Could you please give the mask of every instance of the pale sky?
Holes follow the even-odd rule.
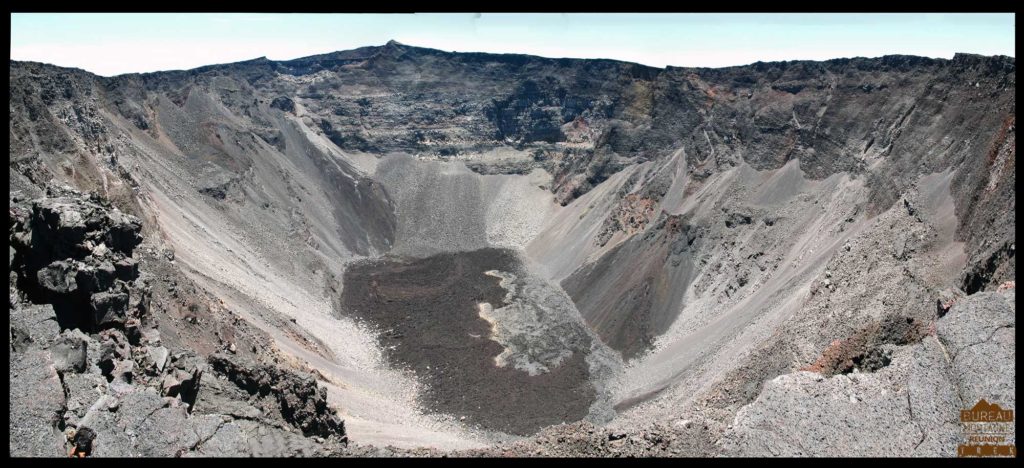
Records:
[[[405,44],[453,51],[533,54],[548,57],[609,58],[660,67],[667,65],[713,67],[749,64],[757,61],[810,60],[902,54],[949,58],[956,52],[1015,56],[1015,14],[476,14],[100,14],[38,14],[11,13],[11,59],[36,61],[83,69],[105,76],[127,73],[190,68],[246,60],[264,56],[277,61],[371,45],[381,45],[392,39]]]

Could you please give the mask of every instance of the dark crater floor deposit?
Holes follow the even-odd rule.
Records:
[[[521,435],[529,435],[546,426],[583,419],[596,398],[584,352],[575,352],[548,372],[531,375],[510,365],[499,368],[495,359],[505,348],[490,338],[493,326],[479,315],[479,303],[490,303],[500,315],[507,292],[499,283],[499,278],[484,273],[491,270],[518,272],[522,267],[512,251],[500,249],[482,249],[477,251],[443,254],[421,259],[388,259],[352,265],[346,273],[342,301],[348,313],[379,328],[378,339],[391,366],[413,370],[427,386],[420,401],[428,410],[463,417],[465,422],[486,429]]]

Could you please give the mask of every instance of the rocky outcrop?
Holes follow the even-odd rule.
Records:
[[[321,455],[339,450],[345,443],[343,422],[326,405],[326,393],[311,377],[301,378],[281,368],[261,375],[263,397],[280,403],[279,416],[249,417],[229,411],[249,399],[244,393],[215,407],[194,411],[206,381],[211,381],[205,360],[189,349],[171,349],[164,345],[150,313],[148,281],[131,254],[141,240],[139,219],[122,213],[97,195],[86,195],[67,188],[50,188],[46,197],[28,201],[11,198],[10,237],[12,244],[10,288],[10,431],[12,456],[101,456],[124,457]],[[293,424],[309,435],[322,434],[318,442],[292,432],[274,419]]]
[[[79,328],[93,332],[109,328],[137,330],[139,318],[144,315],[148,306],[148,293],[146,281],[140,278],[137,263],[131,256],[133,250],[141,241],[139,218],[121,212],[96,196],[83,196],[68,188],[50,187],[50,196],[27,203],[12,202],[10,209],[10,235],[13,252],[11,269],[17,275],[16,286],[32,302],[52,303],[62,328]]]
[[[221,374],[251,396],[258,397],[262,407],[276,410],[285,421],[302,431],[306,436],[335,437],[345,439],[344,422],[337,416],[336,411],[328,407],[326,389],[318,386],[315,379],[310,375],[301,375],[277,366],[263,365],[221,353],[210,356],[209,362],[213,370]]]
[[[891,344],[878,348],[892,358],[880,366],[855,368],[852,372],[836,375],[806,371],[782,375],[769,381],[755,401],[740,410],[720,441],[722,453],[731,456],[888,456],[896,454],[912,456],[956,456],[957,445],[965,442],[958,409],[969,409],[982,399],[1010,408],[1015,406],[1015,389],[1014,289],[1001,292],[979,293],[957,301],[946,315],[938,320],[931,332],[915,343]]]

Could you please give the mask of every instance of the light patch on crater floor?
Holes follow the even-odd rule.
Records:
[[[571,302],[545,283],[498,270],[490,270],[484,273],[500,279],[499,285],[507,291],[505,301],[508,305],[494,310],[490,305],[481,309],[481,317],[492,324],[494,340],[503,346],[504,351],[495,358],[496,364],[503,367],[511,364],[515,368],[526,372],[533,376],[548,372],[557,367],[576,350],[586,349],[588,339],[581,321],[573,319]]]
[[[607,383],[622,371],[622,359],[593,334],[564,290],[546,280],[522,270],[517,274],[499,270],[489,270],[484,273],[500,279],[499,285],[506,290],[505,307],[494,309],[490,303],[481,306],[479,315],[493,325],[492,339],[503,346],[503,351],[495,359],[497,366],[507,366],[510,362],[515,369],[527,372],[532,376],[550,372],[572,357],[575,352],[584,353],[592,382],[598,395],[589,411],[588,420],[601,423],[615,416],[611,406],[611,394]]]
[[[490,324],[491,330],[487,338],[500,344],[502,343],[497,338],[497,323],[493,316],[493,306],[489,303],[478,303],[478,315]],[[501,367],[505,367],[507,361],[500,359],[507,351],[506,347],[502,354],[494,358],[495,365]],[[475,338],[480,338],[480,336],[473,334],[469,335]]]

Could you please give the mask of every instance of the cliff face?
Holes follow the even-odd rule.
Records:
[[[174,252],[176,270],[265,334],[269,344],[320,372],[334,400],[354,408],[347,429],[354,439],[465,448],[485,437],[448,420],[407,423],[402,415],[432,408],[420,381],[389,368],[379,349],[397,338],[356,320],[374,311],[353,312],[351,304],[376,303],[374,298],[341,298],[352,263],[387,257],[399,265],[442,254],[510,248],[535,288],[516,310],[537,310],[538,324],[502,324],[516,343],[583,320],[593,335],[572,324],[574,336],[593,347],[549,351],[587,370],[580,390],[606,405],[572,413],[606,423],[612,407],[628,420],[641,420],[658,412],[639,404],[650,400],[667,408],[691,393],[708,416],[724,421],[757,397],[764,380],[814,363],[831,343],[860,333],[851,323],[879,323],[897,316],[934,322],[935,291],[951,287],[967,294],[993,290],[1015,278],[1015,58],[958,54],[951,60],[904,56],[768,63],[718,69],[649,67],[625,62],[446,52],[391,43],[282,62],[262,59],[189,70],[101,77],[86,72],[30,62],[10,62],[10,182],[12,197],[38,199],[53,182],[97,193],[122,211],[139,217],[145,248]],[[502,421],[493,427],[530,427],[542,424]],[[436,380],[446,373],[421,362]]]
[[[304,124],[343,150],[379,154],[400,151],[441,159],[470,159],[469,166],[482,173],[524,173],[539,166],[554,175],[550,189],[564,206],[628,165],[666,159],[677,149],[686,147],[693,177],[700,178],[744,162],[757,169],[776,169],[794,159],[811,179],[843,172],[865,176],[871,190],[868,211],[877,214],[893,204],[915,176],[963,167],[954,181],[960,237],[968,243],[973,263],[1013,261],[1010,255],[981,247],[981,238],[1002,246],[1012,236],[997,219],[1009,213],[1005,201],[1014,182],[1015,60],[959,54],[951,60],[903,56],[811,62],[764,63],[721,69],[654,68],[606,60],[549,59],[517,55],[463,54],[391,44],[281,62],[264,59],[192,70],[105,78],[29,63],[11,63],[11,159],[29,165],[35,151],[67,155],[84,150],[110,154],[108,127],[99,114],[107,110],[153,136],[161,132],[189,158],[204,159],[237,176],[248,168],[244,156],[232,155],[231,144],[265,144],[287,152],[287,139],[277,122],[281,115],[299,115]],[[372,186],[359,185],[332,197],[340,216],[356,216],[368,232],[347,235],[378,237],[353,242],[353,251],[385,246],[391,225],[376,214],[388,206],[354,207],[351,198],[374,198]],[[347,169],[317,166],[326,183],[338,187]],[[490,161],[481,155],[500,147],[514,148],[523,157]],[[211,182],[210,193],[219,194],[234,181],[231,174]],[[175,129],[173,119],[192,120],[189,129]],[[224,126],[235,138],[219,134],[217,126]]]

